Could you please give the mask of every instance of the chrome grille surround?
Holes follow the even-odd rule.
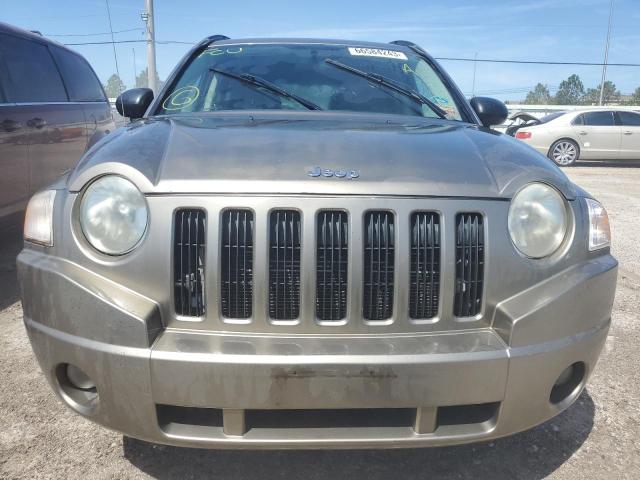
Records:
[[[509,202],[499,200],[386,197],[239,196],[205,196],[155,197],[152,203],[165,205],[172,212],[184,205],[203,209],[207,215],[207,259],[206,312],[201,318],[183,319],[172,310],[167,313],[167,326],[221,332],[271,333],[278,334],[357,334],[435,332],[490,327],[495,305],[483,300],[492,294],[491,284],[485,284],[482,293],[482,308],[476,316],[462,317],[454,315],[456,275],[456,214],[480,211],[484,218],[493,218],[493,231],[504,227]],[[270,307],[270,289],[271,213],[297,210],[300,215],[299,310],[296,318],[275,318]],[[393,298],[388,318],[377,320],[364,318],[366,218],[368,212],[385,212],[392,216],[394,224],[394,265],[389,296]],[[344,227],[347,245],[345,266],[347,291],[341,319],[329,320],[318,315],[318,249],[320,217],[324,212],[343,212],[348,221]],[[252,242],[251,295],[245,295],[247,316],[229,316],[223,301],[224,277],[223,272],[225,235],[224,212],[236,210],[252,212]],[[417,307],[411,304],[412,258],[412,223],[416,212],[438,215],[440,233],[440,295],[432,301],[431,313],[423,315],[413,315]],[[491,264],[488,260],[489,230],[485,221],[485,279],[490,274]]]
[[[201,317],[206,312],[205,294],[206,282],[205,284],[206,212],[201,209],[180,209],[175,212],[174,219],[174,248],[173,252],[174,266],[174,303],[176,314],[191,317]]]
[[[320,321],[327,322],[342,321],[346,316],[348,286],[347,282],[348,274],[348,241],[349,237],[348,228],[348,216],[346,212],[333,210],[329,212],[325,210],[317,213],[316,268],[316,316]]]
[[[252,313],[253,279],[253,224],[254,220],[253,212],[247,209],[228,209],[222,212],[222,224],[220,248],[221,252],[221,290],[220,294],[222,314],[225,318],[245,320],[251,317]]]
[[[364,269],[363,274],[364,278],[363,293],[363,319],[370,321],[385,321],[391,317],[393,310],[394,297],[393,290],[395,255],[395,246],[394,216],[392,212],[384,211],[367,211],[364,218],[364,230],[365,234],[363,247],[364,251]]]
[[[275,210],[270,213],[269,226],[270,230],[269,273],[269,315],[272,320],[294,320],[298,318],[300,309],[300,262],[301,230],[300,213],[295,210]]]
[[[438,214],[434,212],[413,212],[411,216],[411,266],[409,282],[410,288],[409,304],[410,308],[410,318],[418,320],[426,320],[434,318],[438,311],[440,295],[440,274],[441,270],[440,245],[440,219]]]
[[[461,317],[472,317],[480,313],[482,306],[482,292],[484,284],[484,219],[480,213],[458,213],[456,217],[456,293],[454,301],[454,315]]]

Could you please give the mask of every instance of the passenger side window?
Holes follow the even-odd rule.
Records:
[[[571,121],[572,125],[584,125],[584,115],[581,114],[581,115],[576,116],[572,122]]]
[[[65,89],[53,59],[46,46],[32,41],[6,34],[0,34],[0,53],[6,66],[6,71],[3,75],[3,85],[7,101],[16,103],[35,102],[64,102],[68,101]]]
[[[69,94],[70,100],[76,102],[93,102],[106,101],[106,97],[103,91],[102,87],[95,74],[87,62],[83,58],[78,55],[58,47],[52,46],[50,48],[59,67],[68,90]]]
[[[623,112],[618,112],[622,125],[627,126],[640,126],[640,114],[631,112],[621,111]]]
[[[597,112],[588,112],[584,114],[584,121],[585,125],[592,126],[614,126],[615,124],[613,114],[613,112],[609,111],[599,111]]]

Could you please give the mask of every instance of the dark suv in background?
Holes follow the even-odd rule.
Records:
[[[115,128],[109,103],[101,84],[92,68],[82,56],[57,43],[30,32],[0,23],[0,226],[3,227],[20,222],[26,203],[31,195],[73,168],[87,147],[107,134]]]

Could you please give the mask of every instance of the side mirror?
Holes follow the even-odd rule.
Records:
[[[508,111],[506,105],[502,102],[493,98],[485,97],[475,97],[470,100],[471,106],[478,116],[483,126],[488,128],[494,125],[500,125],[508,118]]]
[[[135,119],[142,118],[154,98],[154,94],[152,90],[148,88],[136,88],[125,91],[116,98],[116,108],[119,114],[130,119]]]

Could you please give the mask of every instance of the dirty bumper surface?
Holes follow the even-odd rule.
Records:
[[[495,333],[486,331],[406,338],[375,339],[378,348],[394,354],[358,354],[359,347],[364,351],[366,338],[349,342],[349,355],[334,355],[345,344],[339,339],[266,340],[166,332],[151,350],[89,342],[27,320],[27,327],[40,362],[55,390],[61,394],[55,366],[64,363],[78,365],[96,381],[99,400],[93,408],[81,412],[95,421],[135,437],[163,443],[179,445],[285,448],[389,446],[393,447],[461,443],[513,433],[546,420],[568,405],[553,405],[549,400],[550,389],[560,373],[573,362],[584,362],[590,372],[606,337],[608,325],[555,343],[509,350]],[[333,421],[331,415],[342,415],[346,409],[364,417],[355,423]],[[316,415],[317,422],[298,422],[296,416]],[[298,349],[298,355],[283,354],[284,349]],[[323,361],[323,353],[333,352],[330,361]],[[326,417],[317,417],[319,408],[325,409]],[[264,417],[280,413],[280,421]],[[580,384],[570,401],[576,398],[584,383]],[[188,353],[177,353],[178,348],[188,349]],[[234,353],[220,353],[230,348]]]

